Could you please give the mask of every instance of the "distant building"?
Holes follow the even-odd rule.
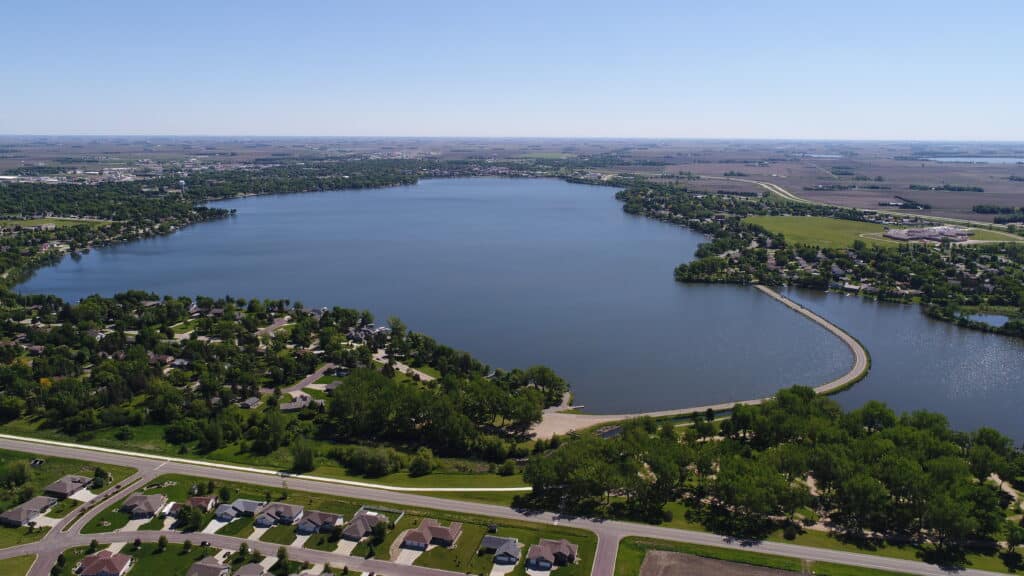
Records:
[[[974,232],[968,229],[951,226],[934,226],[936,227],[918,228],[890,229],[885,231],[884,236],[891,239],[906,241],[920,241],[922,240],[940,242],[946,240],[957,242],[965,242]]]

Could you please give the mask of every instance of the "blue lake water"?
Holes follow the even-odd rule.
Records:
[[[673,267],[691,257],[702,236],[686,229],[623,213],[612,188],[572,184],[553,179],[427,179],[417,185],[385,189],[254,197],[218,203],[239,213],[231,219],[190,227],[169,236],[95,250],[80,259],[42,270],[19,289],[26,292],[51,293],[73,301],[94,293],[109,295],[134,287],[164,294],[288,298],[310,307],[338,305],[372,310],[380,320],[396,314],[411,327],[500,368],[549,364],[573,384],[578,401],[594,411],[612,412],[660,409],[758,397],[793,383],[817,384],[844,372],[853,360],[849,351],[827,332],[749,287],[684,285],[672,281]]]
[[[931,319],[921,313],[917,306],[875,302],[859,297],[792,289],[785,294],[834,322],[859,340],[870,351],[872,367],[867,377],[835,398],[847,408],[854,408],[871,399],[883,400],[899,412],[923,409],[944,413],[956,429],[971,430],[981,426],[991,426],[1020,441],[1024,440],[1024,420],[1020,416],[1020,406],[1024,405],[1024,341],[958,327],[952,324]]]
[[[750,287],[678,284],[671,279],[674,266],[690,258],[703,236],[688,230],[624,213],[611,188],[571,184],[556,180],[479,178],[426,180],[416,185],[385,189],[255,197],[217,203],[239,211],[232,219],[193,226],[169,236],[105,248],[42,270],[18,289],[24,292],[56,294],[68,300],[137,288],[164,294],[288,298],[311,307],[338,305],[372,310],[380,319],[398,315],[410,326],[500,368],[549,364],[572,383],[578,402],[599,413],[666,409],[764,396],[791,384],[817,385],[847,371],[853,356],[837,338]],[[967,429],[989,423],[1022,440],[1024,423],[1014,412],[1024,398],[1024,346],[1015,340],[958,328],[926,318],[916,308],[877,304],[856,298],[792,291],[791,296],[859,337],[872,354],[873,368],[868,378],[837,397],[845,406],[856,406],[871,398],[886,401],[901,411],[924,408],[946,412],[957,426]]]

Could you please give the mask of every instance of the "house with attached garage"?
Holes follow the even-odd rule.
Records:
[[[268,505],[260,511],[256,518],[255,523],[256,527],[268,527],[276,525],[289,525],[293,524],[303,516],[304,510],[302,506],[277,502]]]

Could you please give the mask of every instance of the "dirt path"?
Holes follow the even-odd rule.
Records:
[[[595,415],[566,413],[565,411],[553,410],[545,411],[542,420],[532,431],[537,438],[549,438],[555,434],[563,435],[573,430],[578,430],[598,425],[645,416],[658,418],[705,412],[709,409],[719,412],[728,410],[737,404],[754,405],[763,403],[768,397],[749,400],[667,410],[626,414]],[[840,390],[856,382],[866,373],[870,366],[870,360],[866,349],[854,338],[824,318],[769,288],[761,285],[755,285],[757,289],[822,327],[840,339],[853,353],[854,361],[850,369],[840,377],[816,387],[815,391],[819,394],[829,394]]]

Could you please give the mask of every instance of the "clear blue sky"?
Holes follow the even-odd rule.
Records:
[[[1024,1],[714,1],[624,2],[512,1],[190,2],[24,1],[6,3],[0,14],[0,134],[131,134],[690,137],[1024,140]]]

